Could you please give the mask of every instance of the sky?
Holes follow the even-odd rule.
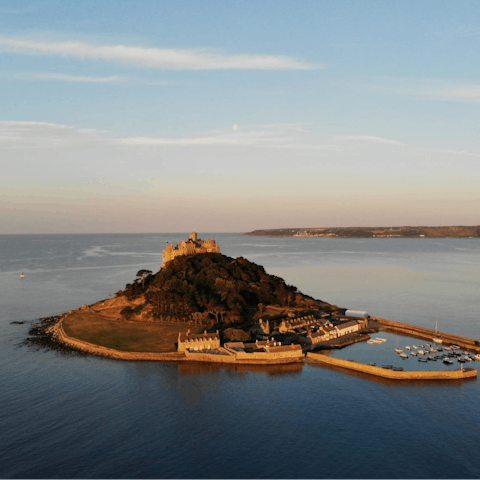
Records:
[[[410,0],[223,1],[97,0],[0,0],[0,234],[27,233],[202,232],[243,232],[266,228],[433,225],[476,225],[480,223],[480,121],[480,1]]]

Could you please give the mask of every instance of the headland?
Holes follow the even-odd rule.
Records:
[[[244,235],[249,236],[288,237],[315,237],[338,238],[480,238],[480,226],[440,226],[436,227],[426,226],[394,226],[392,227],[344,227],[322,228],[294,228],[272,229],[265,229],[244,233]]]

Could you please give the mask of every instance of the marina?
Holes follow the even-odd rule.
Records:
[[[422,344],[417,351],[409,349],[413,338],[388,332],[381,332],[383,337],[381,342],[376,342],[377,337],[373,334],[368,343],[363,342],[352,345],[342,350],[331,351],[327,355],[342,359],[351,360],[369,365],[375,365],[393,369],[400,368],[404,371],[436,371],[460,369],[467,364],[473,368],[477,368],[476,361],[480,361],[480,354],[460,349],[458,345],[446,346],[435,348],[430,344]],[[397,348],[392,349],[392,345],[398,345]]]

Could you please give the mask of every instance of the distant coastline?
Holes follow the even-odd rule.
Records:
[[[416,226],[386,227],[345,227],[323,228],[291,228],[255,230],[251,232],[244,233],[245,236],[291,237],[315,237],[338,238],[480,238],[480,225],[474,226],[436,226],[438,227]]]

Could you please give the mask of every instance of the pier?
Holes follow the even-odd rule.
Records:
[[[458,370],[438,371],[395,371],[375,366],[368,365],[358,362],[336,358],[317,353],[309,352],[307,355],[307,361],[315,363],[321,363],[335,366],[347,369],[365,373],[376,376],[396,380],[456,380],[477,377],[477,370],[468,368]]]

